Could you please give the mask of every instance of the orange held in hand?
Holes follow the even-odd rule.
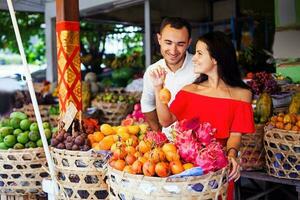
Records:
[[[159,94],[159,98],[163,104],[168,104],[168,102],[169,102],[171,98],[171,94],[169,90],[166,88],[164,88],[160,90]]]

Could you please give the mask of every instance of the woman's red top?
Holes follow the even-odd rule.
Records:
[[[215,97],[211,97],[198,94],[182,90],[177,93],[175,100],[172,103],[170,107],[170,111],[176,116],[177,120],[190,119],[196,117],[202,122],[209,122],[213,127],[217,129],[215,134],[215,138],[220,139],[225,139],[229,137],[230,132],[249,133],[255,132],[255,127],[254,123],[253,110],[251,104],[243,101],[231,99]]]

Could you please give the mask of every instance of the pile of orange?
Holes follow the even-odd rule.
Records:
[[[142,174],[146,176],[153,176],[166,177],[172,174],[178,174],[184,171],[193,167],[193,164],[189,163],[183,164],[180,159],[177,149],[175,145],[171,143],[166,143],[161,147],[157,147],[149,141],[144,140],[138,141],[134,139],[134,141],[130,143],[121,141],[119,141],[113,144],[111,150],[114,153],[109,162],[110,166],[118,170],[126,172],[132,174]]]
[[[98,150],[110,150],[114,143],[119,142],[117,141],[122,141],[129,144],[134,142],[138,140],[137,136],[140,132],[140,128],[138,125],[122,126],[112,126],[108,124],[102,124],[100,127],[100,131],[98,131],[88,135],[88,139],[93,149]]]

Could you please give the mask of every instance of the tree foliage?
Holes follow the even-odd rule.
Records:
[[[34,13],[20,12],[16,12],[16,16],[24,48],[28,63],[41,63],[45,62],[45,33],[43,27],[42,29],[42,24],[44,24],[44,13]],[[8,50],[13,53],[19,53],[19,51],[10,15],[8,11],[0,11],[0,49]]]

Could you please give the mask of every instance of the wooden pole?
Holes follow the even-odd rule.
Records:
[[[57,53],[58,65],[57,69],[58,73],[58,91],[59,95],[60,115],[63,116],[70,102],[74,104],[78,111],[78,117],[81,118],[82,104],[82,89],[81,82],[80,59],[80,39],[79,35],[80,31],[79,16],[79,4],[78,0],[56,0],[56,27],[57,49]]]

